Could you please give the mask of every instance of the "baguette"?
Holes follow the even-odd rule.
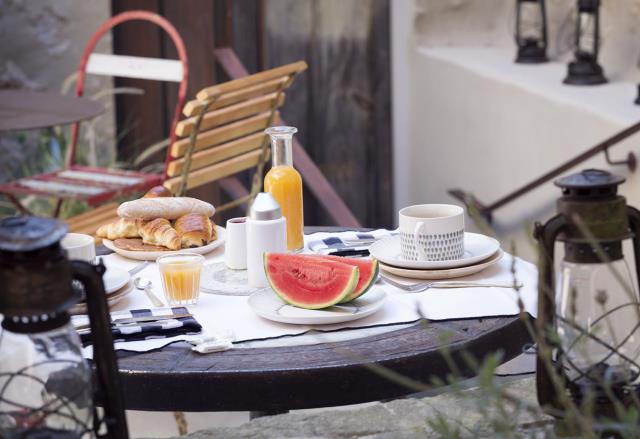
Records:
[[[173,220],[190,213],[195,213],[204,215],[210,217],[214,215],[215,209],[211,204],[194,198],[186,197],[158,197],[156,198],[144,198],[123,203],[118,207],[117,214],[122,218],[138,218],[146,220],[150,220],[158,218],[163,218]]]

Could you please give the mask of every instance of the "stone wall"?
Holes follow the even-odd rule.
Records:
[[[82,51],[89,38],[99,25],[110,16],[110,2],[106,0],[43,0],[37,1],[15,0],[0,0],[0,88],[21,88],[58,93],[64,92],[73,93],[73,82],[67,81],[77,68]],[[42,131],[32,131],[17,135],[4,133],[0,137],[0,182],[11,178],[56,165],[58,161],[54,158],[54,163],[42,163],[46,156],[38,146],[45,138]],[[84,155],[90,163],[104,164],[113,163],[115,156],[112,98],[101,98],[108,110],[94,122],[95,136],[91,137],[88,131],[84,130],[80,145],[86,148]],[[87,95],[112,87],[111,81],[104,78],[89,77],[87,84]],[[97,51],[104,53],[111,53],[111,36],[107,35],[99,43]]]
[[[518,406],[503,400],[498,403],[485,391],[476,389],[445,393],[431,398],[411,398],[372,404],[358,409],[314,411],[262,417],[233,428],[220,427],[199,431],[184,437],[194,439],[239,439],[243,438],[264,439],[279,438],[388,439],[459,438],[531,437],[554,438],[552,421],[537,409],[535,382],[531,377],[506,384],[504,390]]]

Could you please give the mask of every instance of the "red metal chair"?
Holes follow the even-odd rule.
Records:
[[[127,77],[180,83],[170,134],[169,145],[173,144],[176,136],[175,131],[185,100],[188,82],[188,62],[186,50],[182,39],[173,25],[168,20],[150,11],[136,10],[121,13],[104,22],[92,36],[84,50],[78,70],[76,93],[79,97],[83,95],[86,74],[107,75],[115,77]],[[76,152],[79,130],[79,123],[75,123],[72,128],[72,134],[65,167],[57,171],[28,177],[0,185],[0,190],[22,213],[30,213],[17,196],[24,195],[34,195],[59,199],[53,216],[58,216],[62,202],[67,199],[81,200],[92,206],[106,202],[117,196],[132,192],[144,191],[164,181],[171,155],[168,147],[163,174],[155,174],[82,166],[76,163]],[[117,25],[131,20],[140,20],[152,22],[160,27],[169,35],[177,50],[179,60],[174,60],[93,53],[95,46],[103,35]]]

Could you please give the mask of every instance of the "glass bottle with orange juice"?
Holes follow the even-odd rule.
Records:
[[[303,191],[301,175],[293,168],[292,142],[293,136],[297,131],[296,127],[278,126],[267,128],[264,132],[271,136],[272,156],[272,167],[265,177],[264,184],[264,190],[272,195],[280,206],[282,213],[286,220],[287,230],[287,248],[291,251],[296,251],[304,248],[303,231],[304,222],[303,217]]]

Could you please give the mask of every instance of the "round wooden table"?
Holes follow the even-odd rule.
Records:
[[[61,95],[53,93],[38,92],[26,90],[0,90],[0,131],[36,129],[68,124],[97,116],[103,112],[104,108],[102,104],[87,98]]]
[[[492,318],[423,322],[372,336],[332,343],[268,348],[239,348],[207,355],[193,353],[187,343],[177,343],[153,352],[141,353],[118,352],[120,371],[127,409],[155,411],[274,411],[343,405],[400,397],[423,390],[416,382],[428,385],[434,376],[443,379],[452,372],[442,352],[446,349],[464,377],[473,377],[476,371],[466,365],[463,355],[467,353],[480,360],[488,354],[500,351],[505,362],[520,354],[531,339],[521,317]]]
[[[466,366],[461,354],[465,352],[479,359],[492,352],[501,351],[505,362],[520,354],[530,338],[522,321],[517,317],[424,323],[374,336],[329,344],[265,348],[240,348],[208,355],[195,354],[186,343],[174,344],[157,351],[140,354],[118,352],[119,365],[127,409],[158,411],[273,411],[352,404],[400,397],[422,390],[382,375],[374,368],[380,366],[406,379],[429,383],[434,376],[443,379],[451,371],[441,352],[446,347],[464,377],[475,376],[474,370]],[[440,342],[443,338],[449,340],[445,346]]]

